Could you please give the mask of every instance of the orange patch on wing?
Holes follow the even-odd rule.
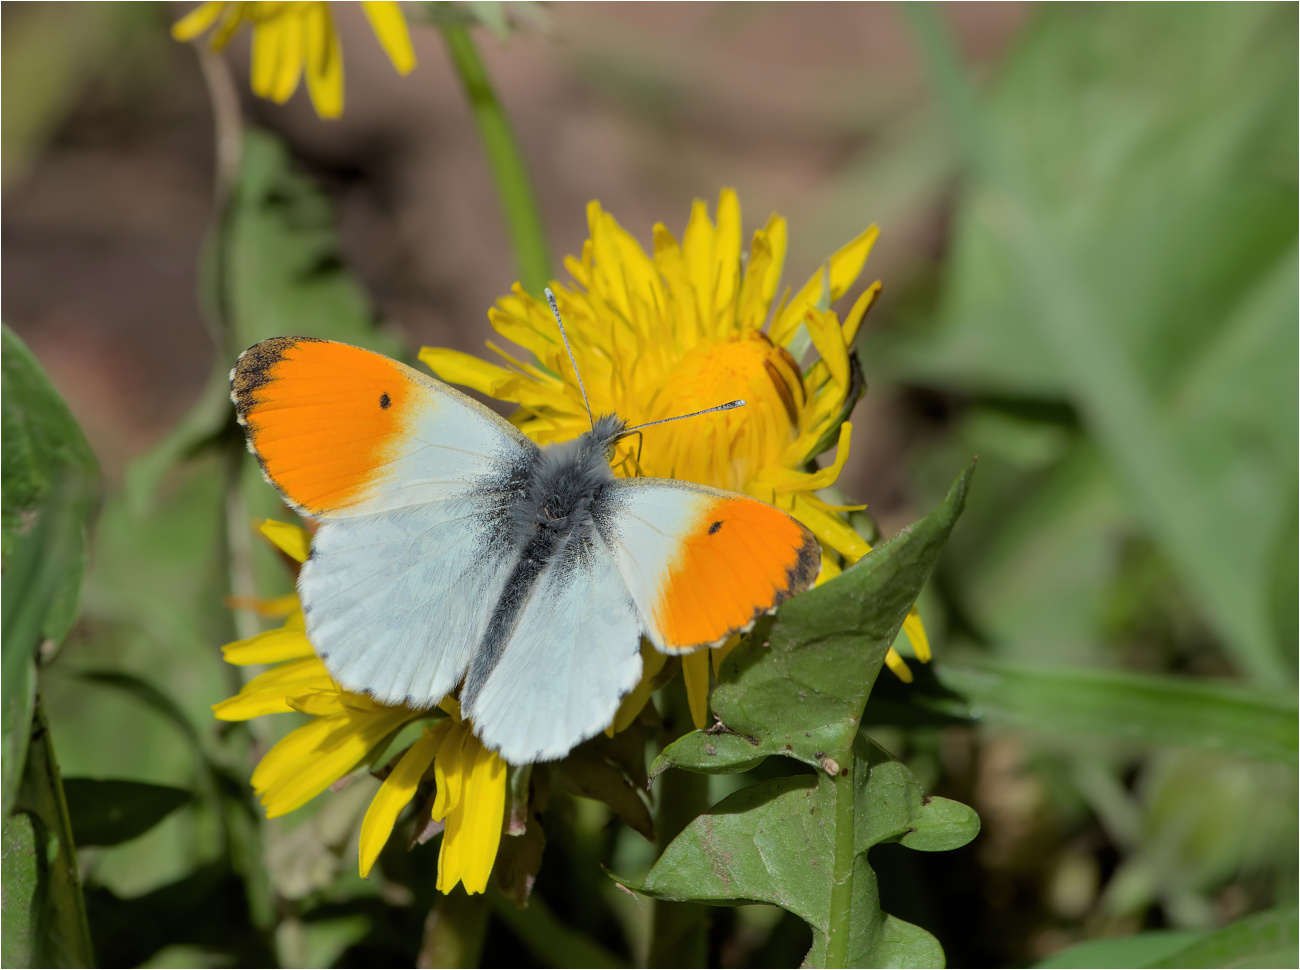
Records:
[[[669,646],[680,648],[717,643],[733,633],[745,629],[759,615],[812,584],[820,564],[817,541],[810,532],[790,516],[761,502],[739,496],[719,499],[709,505],[687,535],[670,568],[670,575],[660,595],[655,620]]]
[[[403,366],[381,355],[337,342],[287,337],[263,341],[242,354],[232,376],[233,397],[250,442],[270,479],[290,500],[309,513],[320,514],[346,507],[360,497],[378,469],[393,457],[409,412],[410,380]]]

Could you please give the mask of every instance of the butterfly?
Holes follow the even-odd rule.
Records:
[[[813,583],[820,568],[819,544],[806,527],[781,510],[742,495],[679,480],[615,477],[609,461],[614,443],[634,430],[612,414],[593,419],[589,433],[540,448],[502,417],[452,387],[387,357],[342,343],[299,336],[263,340],[241,354],[231,373],[232,397],[251,450],[268,480],[295,510],[319,523],[297,582],[309,640],[337,684],[387,704],[429,709],[460,686],[459,703],[483,743],[513,765],[556,759],[611,724],[621,699],[641,679],[641,637],[667,655],[720,644]]]

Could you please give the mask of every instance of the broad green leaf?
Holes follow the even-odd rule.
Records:
[[[734,793],[691,823],[668,847],[637,889],[658,898],[681,901],[700,900],[726,905],[749,901],[773,903],[803,918],[813,930],[813,944],[805,966],[942,966],[944,956],[936,940],[923,930],[880,912],[876,877],[866,859],[871,846],[894,840],[921,851],[941,851],[962,846],[978,833],[978,819],[971,809],[945,799],[926,799],[908,770],[863,736],[858,736],[849,760],[834,777],[822,771],[772,779]]]
[[[1300,929],[1295,908],[1281,908],[1250,916],[1205,937],[1183,949],[1146,965],[1152,967],[1188,968],[1235,967],[1294,967],[1300,954]]]
[[[782,605],[773,621],[763,623],[723,662],[710,703],[724,730],[696,731],[666,747],[654,764],[655,773],[671,766],[710,772],[743,771],[761,757],[777,754],[795,758],[834,774],[848,760],[868,696],[888,650],[936,562],[964,506],[974,463],[959,476],[944,502],[928,516],[884,542],[839,577]]]
[[[94,845],[103,846],[116,845],[141,835],[175,810],[190,802],[192,794],[182,789],[127,780],[102,780],[83,778],[66,778],[64,783],[73,835],[78,846]]]
[[[1034,965],[1042,970],[1065,970],[1098,968],[1122,970],[1128,968],[1149,966],[1154,962],[1184,949],[1207,935],[1196,931],[1150,931],[1122,938],[1088,940],[1070,947]]]
[[[0,465],[0,556],[7,575],[10,556],[18,537],[33,526],[33,517],[48,494],[62,482],[69,482],[68,502],[83,524],[95,502],[98,471],[96,459],[73,416],[28,348],[7,326],[0,328],[0,438],[3,442]],[[60,641],[75,620],[75,604],[81,576],[79,571],[62,577],[57,612],[50,616],[44,634]],[[84,542],[76,551],[84,561]]]
[[[3,879],[0,883],[3,899],[0,903],[0,963],[7,967],[30,967],[36,965],[36,949],[40,934],[38,919],[41,908],[41,873],[45,847],[38,838],[36,823],[26,812],[4,817],[2,839],[3,865]]]
[[[1111,670],[1061,668],[985,661],[976,665],[939,661],[933,668],[940,684],[958,696],[916,695],[913,700],[934,710],[983,722],[1003,724],[1052,733],[1119,738],[1145,745],[1173,745],[1239,754],[1253,758],[1294,764],[1297,756],[1297,702],[1293,693],[1265,692],[1245,685]]]
[[[0,707],[3,729],[3,813],[9,813],[25,761],[36,687],[34,655],[44,638],[59,644],[74,624],[86,556],[85,528],[97,498],[97,463],[78,425],[30,352],[6,326],[0,330],[0,438],[4,454],[0,466],[0,541],[3,563],[2,676]]]
[[[74,845],[65,798],[44,712],[38,700],[34,714],[32,740],[12,815],[5,818],[2,882],[4,889],[2,927],[6,940],[13,929],[20,949],[26,951],[26,960],[12,966],[90,967],[94,962]]]

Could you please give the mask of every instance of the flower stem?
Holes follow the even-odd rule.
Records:
[[[832,871],[831,903],[826,948],[826,967],[842,967],[855,965],[850,962],[853,906],[854,872],[856,857],[854,838],[855,757],[845,758],[841,773],[833,781],[835,788],[835,844]]]
[[[465,90],[492,172],[505,216],[523,287],[538,296],[550,280],[552,272],[549,249],[539,208],[522,154],[503,107],[497,97],[476,46],[465,24],[441,17],[437,23]]]
[[[422,944],[417,959],[417,967],[478,967],[488,924],[488,906],[486,897],[482,894],[469,895],[458,887],[444,897],[430,912],[426,920]]]
[[[692,903],[656,900],[654,904],[653,927],[647,965],[651,967],[703,967],[706,960],[706,932],[709,916],[707,907]],[[665,772],[658,780],[655,822],[657,855],[661,855],[676,836],[708,807],[708,779],[705,775],[674,769]],[[684,685],[680,679],[673,679],[661,695],[665,700],[665,739],[671,741],[691,730],[693,722]]]

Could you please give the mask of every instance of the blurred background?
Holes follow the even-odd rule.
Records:
[[[555,259],[580,252],[592,198],[648,247],[654,222],[680,234],[693,200],[737,188],[749,234],[777,210],[791,223],[784,283],[801,284],[830,253],[874,221],[882,231],[865,273],[885,284],[858,346],[869,389],[855,414],[854,449],[839,484],[891,533],[930,509],[971,454],[981,459],[968,509],[920,606],[937,658],[911,687],[883,681],[867,712],[875,736],[936,792],[974,805],[984,831],[966,850],[922,857],[877,847],[884,908],[935,933],[953,966],[1029,966],[1080,942],[1171,929],[1188,938],[1296,900],[1297,381],[1297,11],[1295,5],[940,5],[934,10],[956,48],[895,5],[810,3],[507,4],[514,29],[474,33],[531,168]],[[201,778],[208,757],[248,770],[207,709],[239,685],[216,648],[246,631],[226,610],[215,550],[252,539],[227,530],[209,457],[168,469],[156,457],[224,369],[204,317],[200,268],[213,219],[216,147],[211,99],[195,51],[167,34],[185,4],[3,4],[3,319],[30,347],[86,432],[106,479],[80,622],[41,681],[64,776],[133,779],[197,792],[142,836],[81,853],[93,929],[105,965],[225,965],[262,960],[259,941],[241,936],[249,892],[270,899],[277,958],[289,966],[410,963],[424,916],[399,880],[355,878],[356,799],[348,791],[264,828],[265,889],[227,878]],[[346,65],[346,109],[340,121],[320,121],[302,90],[284,107],[251,97],[246,33],[225,54],[247,121],[272,133],[336,222],[339,253],[391,348],[443,345],[476,352],[491,335],[485,311],[519,278],[478,135],[437,30],[412,24],[418,68],[396,75],[355,5],[334,4]],[[536,892],[558,918],[635,961],[646,925],[598,871],[638,858],[601,805],[573,800],[566,838],[552,840]],[[794,965],[802,944],[774,909],[717,910],[711,938],[719,965]],[[489,935],[485,963],[538,959],[507,930]],[[118,674],[163,689],[172,712],[111,681]],[[288,591],[271,561],[259,567],[259,594]],[[113,933],[149,911],[150,931]]]

